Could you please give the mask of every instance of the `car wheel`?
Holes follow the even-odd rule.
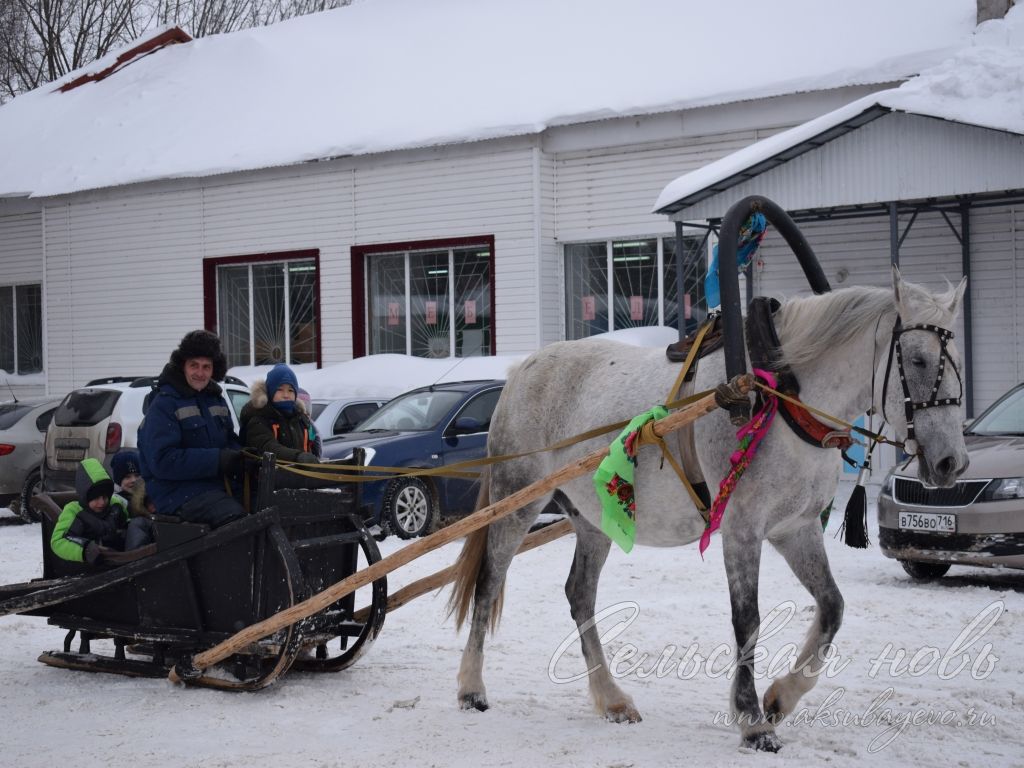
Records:
[[[393,480],[390,484],[383,500],[384,514],[389,529],[401,539],[410,539],[424,535],[430,528],[435,517],[435,504],[432,492],[424,481],[414,476]]]
[[[42,491],[42,480],[40,470],[37,468],[30,471],[23,484],[18,507],[17,513],[25,522],[32,523],[39,522],[40,518],[38,514],[31,506],[31,499],[36,495]]]
[[[930,580],[939,578],[946,574],[950,568],[950,564],[942,563],[918,562],[901,560],[900,562],[906,573],[916,580]]]

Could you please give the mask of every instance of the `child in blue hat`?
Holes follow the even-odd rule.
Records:
[[[274,366],[263,381],[256,381],[251,388],[251,398],[242,411],[240,419],[243,445],[248,449],[258,454],[270,452],[282,459],[305,464],[319,462],[320,447],[316,432],[303,401],[298,398],[299,388],[296,374],[284,363]]]

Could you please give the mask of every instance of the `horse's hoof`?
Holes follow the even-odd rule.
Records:
[[[773,688],[769,688],[763,698],[763,708],[765,719],[773,725],[777,725],[784,719],[785,714],[782,710],[780,701]]]
[[[775,753],[779,751],[783,745],[778,736],[773,731],[766,731],[747,736],[743,738],[742,747],[749,748],[758,751],[762,751]]]
[[[620,723],[634,723],[641,722],[642,718],[639,712],[631,705],[624,704],[609,707],[605,713],[605,719],[611,722]]]
[[[466,694],[460,697],[460,709],[465,710],[474,709],[483,712],[489,708],[485,695],[480,693],[474,693],[470,694]]]

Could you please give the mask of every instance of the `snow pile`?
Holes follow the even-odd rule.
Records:
[[[808,0],[778,0],[768,8],[757,0],[681,5],[673,0],[590,0],[587,4],[547,0],[364,0],[347,7],[259,28],[174,45],[137,59],[105,79],[59,93],[56,86],[111,65],[121,50],[0,107],[0,146],[18,148],[0,155],[0,196],[51,195],[164,178],[202,176],[346,156],[534,133],[555,125],[858,84],[883,83],[915,74],[965,43],[975,26],[975,0],[868,0],[839,4]]]
[[[978,26],[970,44],[939,64],[925,70],[899,87],[866,96],[820,117],[746,147],[674,180],[663,189],[654,206],[655,211],[730,177],[853,118],[875,106],[1024,134],[1024,4],[1011,7],[1004,19],[990,20]]]
[[[314,399],[338,399],[350,397],[379,397],[388,399],[415,388],[443,382],[490,379],[505,379],[510,368],[523,360],[526,355],[517,355],[430,359],[394,354],[368,355],[317,370],[314,365],[293,365],[301,387],[307,390]],[[666,346],[678,339],[678,330],[663,326],[626,329],[598,335],[592,338],[608,339],[638,346]],[[264,377],[271,366],[234,367],[228,372],[249,384]]]
[[[988,21],[978,27],[972,45],[956,53],[953,57],[912,79],[898,88],[878,95],[878,103],[893,109],[1024,134],[1024,5],[1017,5],[1010,9],[1005,19]]]
[[[607,654],[619,653],[619,683],[634,699],[645,720],[637,725],[608,724],[592,711],[585,680],[572,678],[584,670],[562,588],[573,557],[572,535],[516,558],[509,573],[502,624],[486,642],[484,673],[491,709],[485,713],[457,709],[455,680],[466,631],[457,634],[443,608],[447,592],[421,597],[388,616],[378,640],[352,668],[334,675],[289,672],[264,692],[237,694],[175,687],[163,679],[137,679],[56,669],[35,662],[40,651],[60,648],[65,632],[37,616],[0,617],[0,710],[4,712],[3,762],[21,768],[124,766],[206,768],[340,768],[344,766],[525,766],[594,767],[659,766],[829,768],[1021,766],[1020,725],[1024,718],[1024,644],[1024,572],[957,568],[931,585],[914,583],[876,548],[852,551],[833,537],[839,521],[833,520],[825,537],[832,569],[847,604],[836,644],[845,668],[822,680],[801,702],[799,721],[792,717],[778,729],[785,746],[777,756],[740,753],[735,729],[728,724],[729,654],[707,662],[714,652],[732,647],[729,601],[719,536],[701,561],[695,545],[672,549],[638,547],[628,556],[613,546],[600,586],[596,611],[605,613],[606,643]],[[760,693],[778,673],[767,668],[788,658],[787,644],[801,644],[812,617],[812,601],[775,550],[765,546],[759,583],[762,619],[778,608],[779,632],[763,640],[757,685]],[[39,574],[39,534],[36,526],[3,526],[0,583],[18,582]],[[457,542],[407,565],[388,578],[391,592],[455,561]],[[390,538],[380,544],[385,556],[409,543]],[[688,665],[681,662],[692,645],[699,655]],[[632,645],[638,654],[630,663],[624,656]],[[109,652],[109,643],[94,640],[94,647]]]

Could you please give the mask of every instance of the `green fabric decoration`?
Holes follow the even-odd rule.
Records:
[[[823,532],[827,527],[831,511],[832,511],[834,503],[834,496],[833,498],[820,514],[820,520],[822,527]]]
[[[636,527],[636,494],[633,484],[639,446],[639,435],[642,428],[649,421],[665,418],[669,412],[665,407],[659,405],[633,418],[609,446],[609,452],[595,472],[593,479],[595,490],[602,507],[602,531],[628,554],[634,546]]]

